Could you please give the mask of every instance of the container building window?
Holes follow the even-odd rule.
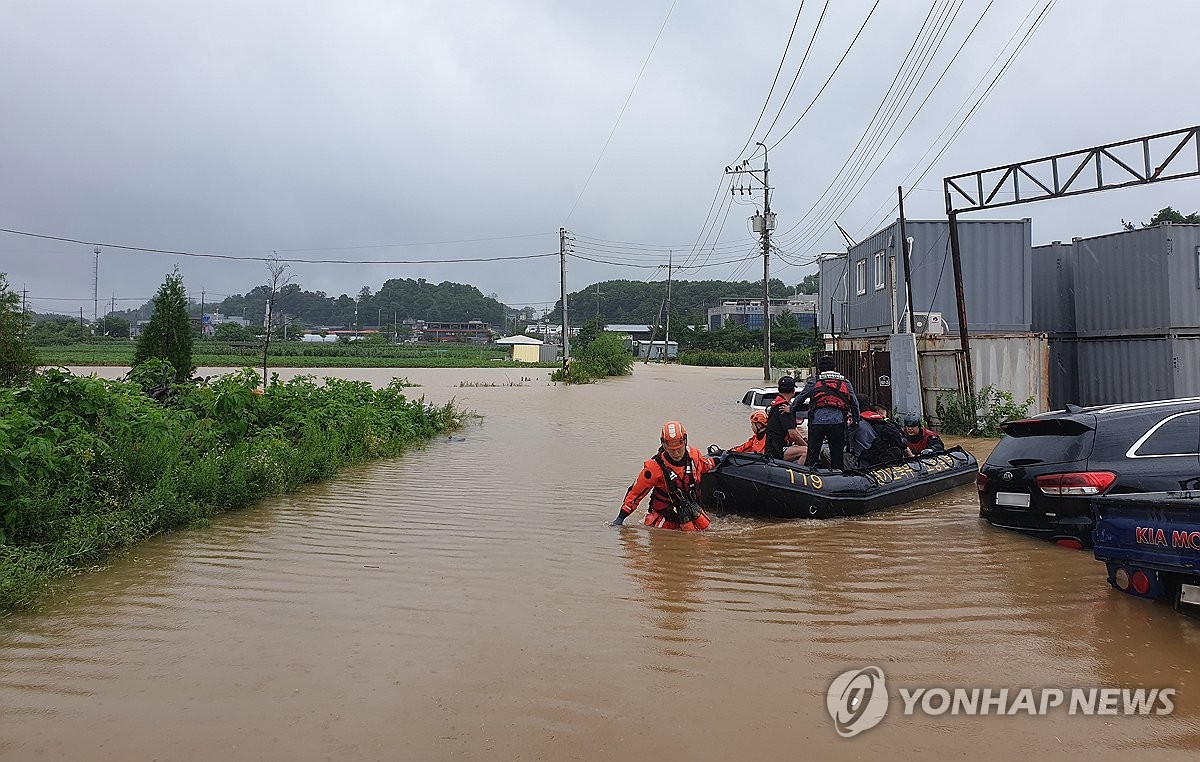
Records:
[[[875,290],[882,290],[886,285],[886,261],[884,252],[874,254]]]
[[[867,288],[866,284],[867,280],[867,274],[866,259],[856,261],[856,294],[861,295],[866,293]]]

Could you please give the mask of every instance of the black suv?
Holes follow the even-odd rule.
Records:
[[[981,516],[993,525],[1017,530],[1075,548],[1091,548],[1094,519],[1089,507],[1089,497],[1102,494],[1200,489],[1200,397],[1084,408],[1074,407],[1004,424],[1005,435],[981,467],[977,481]]]

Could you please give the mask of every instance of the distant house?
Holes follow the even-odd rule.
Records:
[[[514,361],[531,363],[554,362],[557,358],[557,349],[555,345],[547,344],[538,339],[522,335],[517,335],[499,339],[494,343],[498,345],[511,347],[511,357]]]
[[[493,332],[490,325],[479,320],[449,322],[443,321],[428,321],[418,320],[413,326],[413,334],[419,341],[432,343],[445,342],[455,342],[483,344],[489,341]]]

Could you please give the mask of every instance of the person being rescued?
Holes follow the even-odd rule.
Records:
[[[794,403],[796,395],[796,385],[793,376],[784,376],[779,379],[777,387],[779,395],[767,410],[768,418],[765,439],[765,453],[771,458],[797,462],[806,458],[808,454],[807,442],[800,430]]]
[[[661,428],[659,452],[644,462],[641,471],[628,490],[613,526],[620,526],[635,510],[648,493],[650,498],[644,525],[686,531],[702,531],[708,528],[710,521],[700,505],[700,476],[715,467],[714,461],[687,445],[687,435],[683,425],[677,421],[669,421]]]
[[[923,426],[921,420],[918,416],[910,414],[906,416],[903,422],[903,432],[906,444],[912,455],[927,454],[933,452],[941,452],[945,450],[945,446],[940,437],[937,433]]]
[[[768,417],[766,412],[757,410],[750,414],[750,423],[752,435],[746,442],[730,449],[731,452],[758,453],[766,453],[766,438]]]
[[[862,411],[860,423],[853,431],[851,442],[851,448],[857,468],[866,469],[902,460],[908,453],[905,437],[899,425],[887,418],[887,409],[880,405],[872,405],[870,409]]]

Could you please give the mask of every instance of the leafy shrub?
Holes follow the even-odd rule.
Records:
[[[942,431],[953,434],[997,437],[1002,435],[1001,425],[1008,421],[1027,417],[1034,400],[1032,395],[1021,404],[1016,403],[1011,393],[988,385],[977,391],[971,405],[964,405],[964,399],[957,394],[943,393],[937,398],[936,411]]]
[[[264,496],[286,492],[333,474],[338,468],[370,458],[393,455],[461,425],[462,414],[451,405],[434,406],[406,397],[407,380],[396,380],[378,391],[365,382],[300,377],[281,384],[276,377],[264,392],[259,390],[257,373],[249,367],[212,381],[174,385],[165,405],[154,402],[137,383],[76,376],[54,368],[34,377],[26,388],[0,388],[0,610],[29,603],[52,575],[102,558],[110,550],[175,527],[201,525],[217,512],[245,507]],[[162,367],[146,363],[139,367],[152,379],[161,379]]]

